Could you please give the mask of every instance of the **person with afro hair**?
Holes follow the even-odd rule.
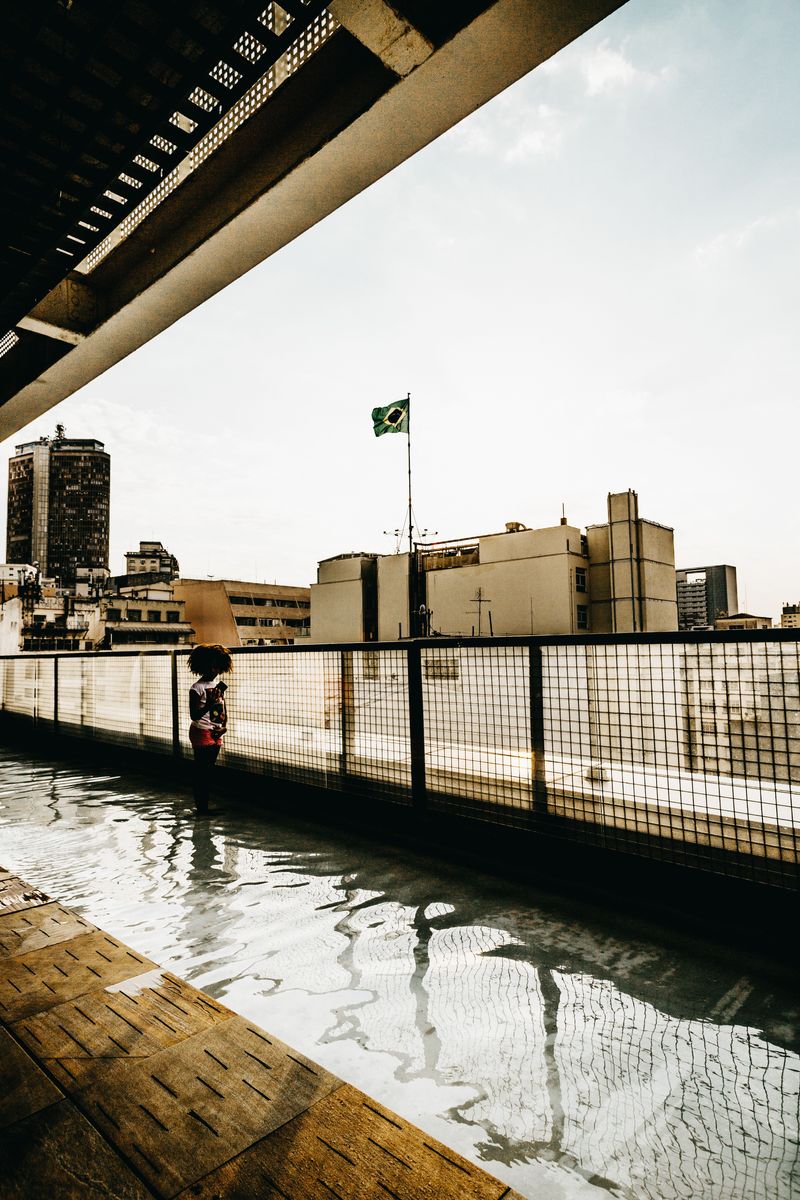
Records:
[[[226,685],[219,677],[233,670],[232,656],[226,647],[218,644],[200,644],[193,648],[188,660],[189,670],[198,677],[189,690],[189,711],[191,720],[189,735],[194,757],[194,795],[197,814],[203,816],[208,815],[211,771],[219,755],[223,737],[227,730],[227,709],[225,699]]]

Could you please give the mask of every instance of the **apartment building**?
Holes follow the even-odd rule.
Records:
[[[177,579],[173,584],[175,596],[185,602],[187,619],[194,628],[197,642],[220,643],[228,646],[287,645],[310,635],[310,588],[232,580]]]
[[[717,618],[739,611],[736,567],[724,564],[720,565],[682,569],[676,570],[676,583],[678,614],[678,626],[680,630],[701,629],[712,629]]]
[[[171,580],[179,576],[179,566],[177,558],[167,550],[160,541],[140,541],[138,550],[127,551],[125,555],[126,563],[126,576],[134,576],[144,574],[150,574],[162,575]]]
[[[780,628],[790,628],[795,629],[800,628],[800,603],[794,604],[785,604],[782,608],[780,623]]]

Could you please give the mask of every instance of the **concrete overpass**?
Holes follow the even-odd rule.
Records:
[[[392,0],[280,0],[131,0],[32,0],[5,11],[0,77],[3,235],[0,256],[0,438],[6,438],[110,367],[341,205],[616,9],[625,0]]]

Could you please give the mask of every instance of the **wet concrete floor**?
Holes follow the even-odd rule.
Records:
[[[666,933],[471,870],[233,804],[207,821],[194,820],[188,794],[138,777],[121,778],[0,750],[0,860],[126,942],[256,1022],[536,1200],[598,1200],[602,1194],[640,1200],[705,1197],[717,1200],[769,1200],[800,1196],[800,1006],[793,988],[715,944],[672,940]]]

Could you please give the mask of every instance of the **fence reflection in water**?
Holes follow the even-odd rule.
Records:
[[[236,651],[234,682],[229,693],[230,726],[221,762],[236,769],[535,831],[787,887],[798,883],[798,791],[800,787],[800,634],[786,631],[769,634],[444,640],[366,646],[251,648]],[[188,755],[188,674],[185,652],[155,652],[18,656],[1,659],[3,710],[51,724],[58,732],[180,756]]]
[[[0,754],[0,822],[5,866],[10,863],[131,943],[322,1062],[399,1109],[530,1197],[555,1194],[574,1200],[610,1195],[639,1200],[788,1200],[796,1194],[800,1113],[800,1063],[796,1051],[796,1003],[791,988],[743,970],[740,956],[681,949],[608,928],[602,916],[531,905],[529,894],[461,872],[432,873],[430,861],[350,847],[348,839],[237,810],[208,825],[186,820],[185,799],[139,779],[93,778],[75,767],[23,760],[3,750]]]

